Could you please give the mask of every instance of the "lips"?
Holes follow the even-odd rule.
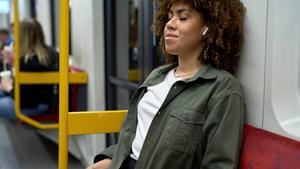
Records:
[[[168,31],[165,35],[165,39],[177,38],[178,36],[176,34],[169,32]]]

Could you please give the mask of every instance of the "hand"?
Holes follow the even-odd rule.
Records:
[[[87,167],[86,169],[109,169],[110,165],[112,160],[107,158],[107,159],[102,160],[98,162]]]
[[[13,88],[13,79],[12,79],[9,77],[2,77],[1,81],[0,82],[0,90],[10,93]]]
[[[5,47],[1,52],[3,56],[3,62],[6,64],[11,64],[11,65],[13,64],[14,56],[13,50],[9,48]]]

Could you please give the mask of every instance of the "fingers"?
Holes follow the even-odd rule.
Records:
[[[109,169],[109,167],[111,163],[111,159],[105,159],[103,160],[102,160],[98,162],[87,167],[86,169]]]

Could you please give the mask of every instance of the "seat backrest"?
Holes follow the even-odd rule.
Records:
[[[300,169],[300,142],[278,135],[247,125],[245,125],[244,130],[244,141],[240,158],[240,162],[239,169]]]

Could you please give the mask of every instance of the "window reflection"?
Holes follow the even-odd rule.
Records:
[[[117,28],[116,37],[116,47],[117,77],[128,80],[133,82],[137,82],[139,77],[137,72],[138,66],[138,52],[137,48],[138,34],[138,13],[137,0],[131,0],[127,1],[121,0],[116,0],[116,24]]]

